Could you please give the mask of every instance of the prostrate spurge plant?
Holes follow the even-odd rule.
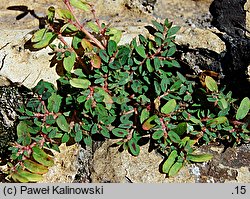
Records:
[[[153,21],[153,35],[149,38],[140,35],[127,45],[118,45],[121,35],[121,31],[101,24],[95,15],[95,11],[92,4],[83,0],[64,0],[67,10],[49,7],[46,27],[35,32],[31,40],[33,48],[40,49],[49,46],[53,51],[52,63],[64,69],[58,81],[57,89],[50,83],[41,80],[33,90],[34,98],[29,100],[25,107],[20,108],[21,120],[17,128],[18,139],[12,148],[12,161],[9,175],[16,181],[24,182],[33,181],[38,181],[53,163],[53,158],[45,152],[51,149],[57,150],[60,143],[74,142],[91,145],[94,137],[100,136],[107,139],[117,139],[116,145],[136,156],[140,153],[140,145],[150,142],[152,147],[165,155],[161,170],[169,176],[174,176],[186,163],[209,161],[213,156],[209,154],[197,154],[195,150],[197,146],[215,141],[226,142],[233,144],[239,144],[249,141],[249,123],[246,119],[250,108],[250,101],[247,97],[242,100],[237,110],[230,92],[225,95],[223,89],[219,89],[215,80],[211,76],[206,76],[203,83],[206,87],[202,87],[193,80],[189,80],[178,71],[180,64],[172,57],[176,50],[174,39],[179,27],[173,25],[166,19],[164,23]],[[92,13],[93,18],[86,23],[82,24],[74,13],[74,9],[78,9]],[[52,43],[56,38],[60,41],[58,45]],[[73,39],[68,43],[66,37]]]

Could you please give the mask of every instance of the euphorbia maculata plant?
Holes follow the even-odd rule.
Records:
[[[170,177],[176,175],[181,168],[187,163],[208,161],[212,158],[212,154],[197,154],[195,150],[201,145],[216,141],[237,144],[249,142],[249,120],[245,119],[249,116],[250,102],[248,97],[244,98],[238,106],[232,96],[232,92],[225,93],[224,88],[219,88],[217,82],[210,75],[204,78],[203,87],[194,80],[190,79],[180,72],[180,65],[174,56],[176,50],[175,35],[179,29],[166,19],[163,23],[153,21],[151,38],[140,35],[129,43],[124,45],[118,45],[122,35],[120,30],[104,25],[96,16],[94,6],[86,0],[64,0],[67,9],[56,9],[51,6],[48,10],[46,27],[36,31],[31,39],[32,47],[39,50],[48,47],[52,49],[53,57],[50,62],[63,70],[56,86],[42,80],[32,89],[34,96],[26,105],[20,108],[20,122],[17,128],[18,141],[10,148],[12,152],[9,175],[16,181],[25,182],[40,180],[49,167],[53,165],[53,157],[47,153],[50,149],[59,150],[58,145],[62,143],[78,143],[90,146],[95,141],[94,137],[117,140],[116,145],[136,156],[140,154],[140,146],[148,142],[164,155],[161,171]],[[92,14],[92,20],[82,23],[75,13],[76,9]]]

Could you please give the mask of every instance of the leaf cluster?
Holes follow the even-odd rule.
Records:
[[[139,155],[141,145],[149,142],[154,148],[164,154],[165,158],[162,165],[162,172],[170,176],[175,176],[184,164],[191,162],[203,162],[212,159],[212,154],[197,154],[195,151],[198,146],[212,142],[225,142],[233,144],[240,144],[249,141],[249,117],[250,101],[248,97],[244,98],[238,107],[230,92],[225,95],[224,88],[219,88],[217,82],[210,76],[206,76],[204,83],[205,87],[201,87],[193,80],[189,79],[178,70],[181,66],[173,56],[176,51],[175,35],[179,29],[166,19],[162,24],[154,20],[150,37],[139,35],[126,45],[118,45],[122,32],[114,28],[107,27],[96,19],[92,5],[82,0],[64,0],[68,10],[49,8],[48,12],[47,27],[36,31],[31,39],[34,48],[40,49],[48,46],[52,48],[56,64],[62,66],[64,71],[58,81],[57,90],[52,84],[41,80],[33,90],[34,96],[25,106],[20,108],[21,120],[17,128],[18,138],[17,143],[21,146],[28,148],[36,161],[41,164],[46,164],[46,158],[39,161],[34,156],[34,146],[41,146],[41,150],[46,148],[57,150],[60,143],[79,143],[91,146],[96,137],[104,139],[117,139],[116,145],[135,156]],[[84,25],[80,24],[74,13],[73,8],[91,12],[94,19]],[[19,150],[13,149],[13,160],[24,161],[34,161],[29,159],[30,155],[20,146]],[[65,37],[70,37],[72,42],[67,44]],[[57,46],[53,42],[56,38],[60,41]],[[24,168],[29,169],[26,163]],[[23,152],[19,152],[21,147]]]

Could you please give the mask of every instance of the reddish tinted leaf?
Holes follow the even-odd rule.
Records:
[[[101,61],[100,57],[96,54],[94,54],[91,59],[91,65],[95,68],[100,68],[101,66]]]

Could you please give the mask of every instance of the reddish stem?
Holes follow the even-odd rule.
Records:
[[[72,6],[70,4],[69,0],[64,0],[64,2],[68,9],[71,13],[75,19],[76,23],[72,22],[74,21],[68,21],[82,31],[86,36],[90,39],[101,49],[105,49],[105,48],[101,43],[100,41],[95,38],[95,37],[84,28],[84,25],[83,27],[74,13]]]

